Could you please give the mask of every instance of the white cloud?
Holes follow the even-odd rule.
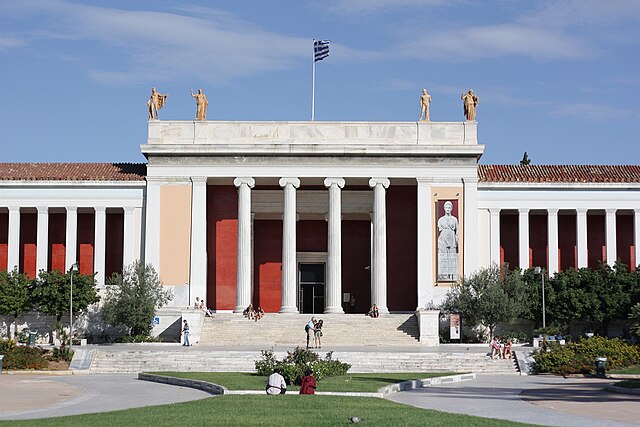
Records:
[[[593,30],[593,26],[602,26],[613,27],[621,22],[627,22],[640,21],[640,0],[616,0],[612,1],[592,0],[567,0],[561,1],[551,0],[538,3],[538,9],[521,17],[520,21],[538,26],[564,28],[578,26]]]
[[[383,12],[390,9],[406,8],[410,7],[412,8],[428,6],[432,6],[449,5],[453,3],[453,0],[333,0],[328,2],[326,7],[333,13],[339,15],[350,15],[365,14]]]
[[[0,35],[0,51],[7,50],[23,46],[28,43],[27,41],[19,38]]]
[[[550,113],[554,116],[558,117],[600,122],[606,121],[610,121],[640,117],[640,113],[635,110],[627,109],[623,109],[618,107],[605,104],[583,103],[558,105],[550,109]]]

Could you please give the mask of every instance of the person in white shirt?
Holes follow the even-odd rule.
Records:
[[[275,369],[273,373],[268,378],[266,386],[266,393],[270,395],[285,394],[286,390],[286,383],[284,377],[280,373],[279,369]]]

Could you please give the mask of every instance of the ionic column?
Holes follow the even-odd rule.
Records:
[[[49,222],[48,207],[39,206],[37,209],[37,237],[36,276],[42,270],[48,271],[48,236]]]
[[[577,256],[578,268],[584,268],[588,267],[587,237],[587,209],[583,208],[578,208],[580,209],[576,209],[576,219],[577,223],[576,230],[577,235],[576,238],[577,252]]]
[[[102,206],[94,206],[95,214],[95,229],[94,246],[95,244],[94,253],[94,272],[96,272],[95,280],[99,287],[103,287],[105,284],[105,278],[106,274],[105,270],[106,250],[106,207]]]
[[[329,196],[328,211],[328,247],[327,270],[327,284],[325,292],[325,313],[329,314],[334,313],[344,313],[341,303],[342,281],[341,283],[342,275],[341,264],[342,260],[341,253],[341,190],[345,184],[344,178],[326,178],[323,183],[328,189]]]
[[[547,209],[548,217],[548,268],[547,268],[549,276],[551,276],[559,271],[558,256],[558,249],[559,245],[558,240],[558,209],[552,208],[551,209]]]
[[[66,271],[69,271],[74,263],[77,262],[77,206],[66,206],[66,226],[65,249],[65,267]]]
[[[160,187],[161,181],[157,178],[147,177],[146,200],[146,206],[145,211],[146,223],[144,231],[144,259],[146,264],[151,264],[159,275],[161,274],[159,261],[160,257]]]
[[[617,259],[617,242],[616,219],[616,209],[606,209],[605,231],[606,237],[606,262],[609,266],[613,266]]]
[[[529,209],[519,209],[519,268],[523,269],[527,269],[530,267],[529,244]]]
[[[255,185],[255,180],[250,177],[239,177],[234,180],[234,184],[238,189],[238,233],[237,266],[236,303],[235,313],[242,313],[251,302],[251,237],[252,233],[251,220],[251,190]]]
[[[206,219],[207,209],[206,205],[207,177],[191,177],[192,186],[191,231],[190,266],[189,291],[189,300],[190,306],[193,306],[196,297],[200,297],[203,301],[207,301],[207,226]]]
[[[464,255],[463,274],[466,276],[472,273],[477,269],[478,263],[477,257],[478,251],[478,193],[477,189],[478,177],[471,178],[463,178],[464,188],[464,245],[463,249]]]
[[[296,209],[296,190],[300,185],[300,180],[297,178],[280,178],[279,185],[283,188],[284,198],[283,223],[282,270],[282,301],[279,313],[298,313],[296,305],[297,265],[296,250],[296,219],[297,214]]]
[[[434,298],[433,277],[433,225],[431,195],[431,181],[422,179],[417,179],[417,243],[418,259],[417,263],[418,299],[418,304],[417,309],[425,309]]]
[[[640,265],[640,209],[634,209],[634,238],[635,266]]]
[[[125,206],[124,209],[123,236],[123,268],[133,263],[136,258],[134,254],[134,243],[135,239],[134,226],[134,214],[135,208],[131,206]]]
[[[10,271],[17,266],[19,269],[20,237],[20,207],[9,207],[8,243],[8,261],[7,270]]]
[[[386,190],[390,184],[389,178],[373,178],[369,180],[369,185],[374,191],[373,224],[374,229],[373,264],[371,267],[372,277],[372,288],[371,292],[372,304],[377,304],[380,313],[388,313],[387,302],[387,269],[386,240],[386,200],[385,202]]]
[[[501,268],[500,243],[500,216],[501,208],[490,208],[490,260],[491,264],[495,264]]]

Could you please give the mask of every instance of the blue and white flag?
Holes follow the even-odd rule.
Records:
[[[329,48],[330,40],[314,40],[314,62],[320,61],[329,56]]]

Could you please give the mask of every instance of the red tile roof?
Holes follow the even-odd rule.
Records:
[[[478,175],[480,182],[498,182],[515,183],[519,182],[532,183],[550,183],[554,182],[563,183],[640,183],[640,165],[520,165],[478,165]]]
[[[146,173],[146,164],[132,163],[0,163],[0,181],[16,180],[23,181],[144,181]]]

